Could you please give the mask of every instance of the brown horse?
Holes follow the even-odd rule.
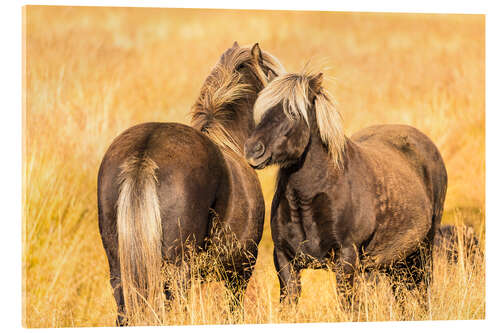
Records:
[[[274,245],[274,260],[281,288],[281,299],[297,302],[300,291],[300,271],[305,267],[322,268],[333,260],[339,286],[344,294],[352,288],[356,267],[364,267],[369,271],[375,268],[390,270],[391,277],[407,275],[403,281],[409,289],[424,282],[429,285],[432,266],[432,247],[434,235],[440,224],[447,185],[447,173],[439,151],[429,138],[413,127],[402,125],[385,125],[369,127],[348,138],[344,134],[341,118],[328,94],[322,87],[322,74],[284,74],[276,78],[261,91],[254,107],[256,127],[245,145],[245,156],[253,167],[259,169],[274,163],[280,166],[271,214],[271,228]]]
[[[222,234],[229,230],[238,244],[238,249],[220,259],[226,272],[225,284],[234,295],[235,305],[240,304],[257,257],[257,247],[262,235],[264,212],[264,200],[256,173],[247,164],[242,154],[244,141],[254,127],[252,109],[258,93],[270,79],[284,71],[278,60],[268,53],[262,52],[256,43],[252,48],[240,47],[236,42],[221,57],[204,83],[199,96],[193,107],[193,127],[175,123],[145,123],[127,129],[112,142],[101,163],[98,178],[98,202],[99,224],[103,245],[107,255],[110,269],[110,281],[118,308],[117,325],[126,324],[126,317],[145,306],[154,310],[161,306],[164,292],[168,300],[172,298],[171,285],[165,282],[161,272],[166,263],[182,268],[186,265],[183,258],[187,245],[198,251],[207,250],[207,244],[225,246]],[[213,226],[215,214],[218,224]],[[186,286],[191,278],[187,275]]]

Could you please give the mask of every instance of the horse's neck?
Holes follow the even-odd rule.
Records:
[[[238,153],[243,157],[244,146],[245,142],[250,135],[254,128],[253,121],[251,118],[251,114],[250,110],[251,106],[244,104],[240,109],[236,111],[238,115],[233,120],[225,124],[224,123],[224,128],[228,135],[231,141],[236,145],[238,149]]]
[[[344,163],[342,168],[336,167],[331,159],[327,150],[318,135],[312,135],[310,143],[300,162],[295,165],[288,167],[285,173],[288,178],[288,190],[297,194],[307,199],[312,199],[318,193],[329,187],[343,177],[348,166],[350,151],[355,148],[353,142],[346,138],[346,151]]]
[[[229,138],[232,143],[237,147],[237,151],[240,156],[243,157],[244,145],[246,140],[249,136],[250,130],[244,123],[234,123],[224,127],[227,132]]]

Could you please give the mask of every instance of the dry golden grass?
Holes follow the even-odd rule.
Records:
[[[188,122],[188,112],[204,80],[222,52],[236,40],[241,44],[259,42],[262,48],[278,57],[289,71],[298,71],[308,59],[329,65],[326,74],[336,78],[327,86],[339,102],[348,135],[367,125],[379,123],[405,123],[415,126],[431,137],[442,153],[450,177],[443,223],[472,225],[484,246],[485,159],[484,15],[435,15],[195,10],[44,7],[26,7],[25,11],[26,57],[23,173],[24,207],[23,254],[24,292],[24,325],[30,327],[93,326],[114,325],[116,307],[108,281],[109,274],[97,224],[96,179],[100,160],[112,139],[129,126],[146,121],[169,121]],[[389,287],[383,278],[376,288],[365,280],[357,289],[365,303],[358,311],[344,312],[339,310],[333,274],[326,271],[305,271],[303,278],[303,295],[297,309],[279,311],[277,279],[272,262],[272,246],[268,215],[256,269],[245,298],[245,323],[254,323],[445,319],[482,319],[485,314],[485,269],[483,261],[460,260],[458,264],[450,264],[441,256],[437,256],[429,313],[417,306],[415,295],[408,294],[404,310],[395,306]],[[169,324],[210,324],[230,322],[223,286],[219,282],[201,286],[196,280],[186,300],[178,302],[160,321]],[[273,194],[275,167],[259,173],[268,209]]]

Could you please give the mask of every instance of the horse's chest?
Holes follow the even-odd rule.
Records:
[[[329,213],[329,207],[325,206],[321,200],[322,196],[317,196],[312,199],[300,199],[296,196],[289,195],[287,198],[287,206],[284,212],[286,216],[281,216],[280,237],[282,242],[286,242],[287,247],[291,250],[293,256],[309,258],[313,258],[320,261],[327,259],[331,255],[331,251],[336,242],[334,235],[334,224]]]

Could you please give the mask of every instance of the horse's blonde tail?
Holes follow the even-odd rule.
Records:
[[[159,321],[158,312],[162,304],[163,281],[161,272],[162,260],[161,248],[162,230],[159,201],[156,188],[157,180],[155,172],[158,167],[154,161],[146,156],[140,157],[134,156],[127,159],[121,166],[120,180],[121,184],[117,205],[117,221],[118,239],[121,279],[124,295],[126,315],[130,321],[144,320],[148,318],[154,318]]]

